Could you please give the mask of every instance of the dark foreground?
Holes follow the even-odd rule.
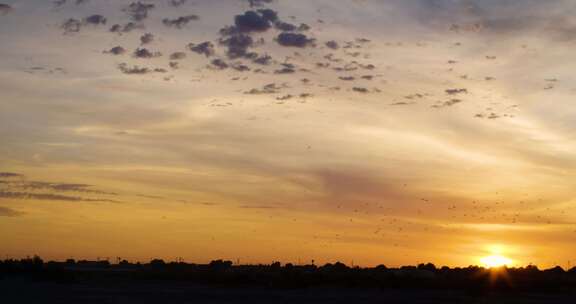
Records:
[[[38,259],[0,262],[0,303],[75,303],[129,304],[134,303],[257,303],[443,303],[576,303],[576,268],[568,271],[558,268],[541,271],[534,267],[511,269],[490,270],[474,267],[452,269],[444,267],[439,269],[430,264],[396,269],[389,269],[383,266],[372,268],[351,268],[339,263],[317,267],[313,265],[302,266],[284,265],[232,266],[230,262],[216,261],[208,265],[198,265],[157,261],[147,264],[132,264],[125,262],[114,266],[107,262],[69,261],[65,263],[44,263]]]

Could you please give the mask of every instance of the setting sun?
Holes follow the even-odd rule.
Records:
[[[490,255],[492,256],[487,256],[480,259],[481,264],[486,267],[489,268],[496,268],[504,266],[508,266],[512,264],[512,260],[508,258],[501,255]]]

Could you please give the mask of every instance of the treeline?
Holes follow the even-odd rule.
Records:
[[[542,270],[535,267],[486,269],[481,267],[473,266],[462,268],[437,267],[431,263],[397,268],[388,268],[383,265],[371,268],[350,267],[340,262],[321,266],[311,265],[299,265],[275,263],[266,265],[233,265],[231,261],[215,260],[208,264],[190,264],[182,262],[168,262],[158,259],[153,260],[148,263],[131,263],[124,260],[115,264],[105,261],[68,260],[64,262],[45,262],[39,257],[25,259],[0,261],[0,280],[13,277],[23,277],[33,280],[49,281],[66,284],[126,282],[175,281],[226,287],[304,288],[325,287],[354,288],[408,289],[463,290],[475,294],[482,294],[494,292],[513,292],[574,293],[576,289],[576,267],[566,271],[560,267]]]

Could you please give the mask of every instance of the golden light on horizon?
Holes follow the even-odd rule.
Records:
[[[501,255],[490,255],[492,256],[487,256],[480,259],[481,265],[487,268],[497,268],[505,266],[510,266],[513,262],[511,259]]]
[[[481,257],[479,261],[481,265],[487,268],[497,268],[507,266],[511,266],[514,262],[512,259],[504,255],[504,251],[503,246],[499,245],[494,245],[489,248],[490,255]]]

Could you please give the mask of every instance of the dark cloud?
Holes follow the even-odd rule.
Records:
[[[140,37],[140,41],[141,45],[145,45],[149,44],[153,42],[155,38],[153,34],[149,33],[146,33]]]
[[[218,69],[227,69],[229,66],[226,62],[221,59],[215,59],[211,61],[211,65]]]
[[[363,93],[369,93],[369,90],[367,88],[359,87],[355,87],[352,89],[354,92]]]
[[[280,96],[275,99],[279,101],[284,101],[292,99],[294,96],[290,94],[288,94],[286,95]]]
[[[120,46],[115,46],[117,47],[114,47],[109,50],[104,52],[104,53],[108,54],[117,55],[122,55],[126,53],[126,49]]]
[[[279,93],[282,88],[281,86],[280,86],[275,83],[271,83],[264,86],[260,89],[255,88],[250,90],[250,91],[245,92],[245,94],[255,95],[264,94],[274,94]]]
[[[310,26],[306,24],[301,24],[297,26],[293,24],[281,21],[277,21],[276,23],[275,21],[275,28],[282,31],[288,31],[286,32],[297,31],[306,31],[310,30]]]
[[[134,2],[129,5],[123,10],[135,21],[141,21],[147,18],[149,14],[149,11],[153,10],[156,6],[153,4],[143,3],[139,1],[138,2]]]
[[[214,44],[211,42],[208,41],[198,44],[189,43],[188,48],[193,52],[204,55],[207,57],[213,56],[215,52],[214,48]]]
[[[451,95],[464,94],[468,94],[468,90],[464,88],[462,89],[449,89],[445,90],[446,94]]]
[[[46,200],[55,201],[78,202],[100,202],[119,203],[118,201],[106,199],[85,198],[74,196],[46,193],[41,193],[19,192],[0,191],[0,198],[12,199],[23,200]]]
[[[84,24],[91,25],[104,25],[107,23],[107,19],[104,16],[100,15],[92,15],[85,18],[84,19]]]
[[[263,206],[257,205],[243,205],[238,208],[245,209],[264,209],[262,210],[271,209],[276,209],[276,207],[272,206],[267,206],[261,205]]]
[[[259,9],[258,12],[262,17],[263,18],[271,22],[275,22],[279,21],[278,13],[275,11],[271,9]]]
[[[53,2],[55,7],[60,7],[68,3],[68,1],[66,0],[57,0]],[[80,5],[85,4],[89,2],[89,0],[75,0],[72,2],[76,5]]]
[[[439,108],[450,107],[463,102],[463,100],[459,99],[450,99],[450,100],[431,106],[434,108]]]
[[[268,65],[272,63],[272,57],[266,54],[262,55],[260,55],[257,57],[253,59],[253,62],[257,64],[264,65]]]
[[[118,69],[123,73],[129,75],[142,75],[152,73],[166,73],[169,72],[165,69],[161,68],[156,68],[152,69],[145,67],[135,66],[129,67],[126,63],[122,63],[118,65]]]
[[[489,113],[487,114],[476,114],[475,117],[478,118],[494,120],[495,119],[497,119],[503,117],[495,113]]]
[[[82,26],[82,22],[76,19],[72,18],[71,18],[67,20],[61,25],[61,29],[63,29],[65,34],[68,34],[75,33],[79,32]]]
[[[16,173],[8,172],[0,172],[0,178],[20,178],[24,177],[24,175]]]
[[[279,34],[276,40],[280,45],[288,47],[302,47],[300,48],[306,47],[313,44],[314,40],[309,38],[305,35],[304,34],[296,33],[285,32],[280,34]]]
[[[265,5],[268,4],[272,3],[275,0],[244,0],[247,1],[249,3],[250,7],[260,7]]]
[[[290,23],[280,21],[275,23],[275,27],[279,30],[284,31],[295,31],[299,28],[295,25]]]
[[[159,57],[163,55],[159,52],[153,52],[145,48],[139,48],[134,51],[133,56],[135,58],[145,59],[149,59]]]
[[[9,13],[13,10],[12,6],[11,6],[7,4],[0,3],[0,14],[5,14]]]
[[[252,47],[254,45],[254,41],[252,37],[248,35],[244,34],[237,34],[226,38],[220,39],[220,44],[227,46],[228,50],[227,51],[227,55],[229,58],[234,59],[242,57],[246,57],[248,52],[248,48]]]
[[[281,69],[275,71],[274,73],[277,74],[291,74],[296,72],[296,66],[292,64],[288,63],[283,63]]]
[[[186,15],[188,16],[184,16],[173,19],[166,18],[162,21],[164,25],[170,27],[174,27],[180,29],[182,28],[192,21],[199,20],[199,17],[196,15]]]
[[[56,7],[60,7],[66,4],[67,2],[67,0],[57,0],[53,1],[54,6]]]
[[[239,63],[235,63],[230,66],[230,67],[235,70],[241,72],[246,72],[251,70],[251,68],[246,65]]]
[[[115,33],[127,33],[137,29],[142,29],[144,28],[143,25],[137,24],[133,22],[130,22],[123,25],[119,24],[115,24],[111,27],[109,31]]]
[[[26,181],[22,175],[18,175],[22,179],[6,179],[2,181],[2,185],[11,189],[18,190],[32,191],[43,190],[62,192],[73,192],[89,194],[110,195],[116,195],[118,194],[110,192],[106,192],[99,190],[93,189],[92,185],[85,184],[65,183],[58,183],[39,181]]]
[[[81,21],[77,19],[70,18],[63,22],[60,29],[63,29],[65,34],[68,34],[80,32],[83,26],[88,25],[97,26],[106,24],[107,20],[104,16],[100,15],[92,15],[85,18]]]
[[[129,67],[126,63],[122,63],[118,65],[118,68],[122,73],[130,75],[140,75],[147,74],[152,72],[153,71],[146,67],[143,67],[135,66]]]
[[[9,208],[0,206],[0,216],[9,217],[14,217],[22,215],[23,213]]]
[[[174,7],[178,7],[183,5],[188,1],[186,0],[170,0],[169,3],[170,5]]]
[[[117,195],[116,193],[108,192],[97,190],[92,189],[93,185],[82,184],[60,183],[56,183],[36,181],[21,181],[19,182],[14,182],[9,184],[10,187],[15,188],[26,190],[28,191],[33,190],[48,190],[62,192],[72,192],[92,194],[109,195]]]
[[[331,41],[329,41],[325,43],[326,47],[330,48],[331,49],[335,49],[333,50],[339,49],[339,43],[333,40]]]
[[[181,60],[186,58],[186,53],[182,52],[175,52],[170,55],[170,60]]]
[[[271,21],[268,16],[258,12],[254,11],[248,11],[241,15],[237,15],[235,18],[235,26],[238,31],[243,32],[261,32],[266,31],[271,28]]]

